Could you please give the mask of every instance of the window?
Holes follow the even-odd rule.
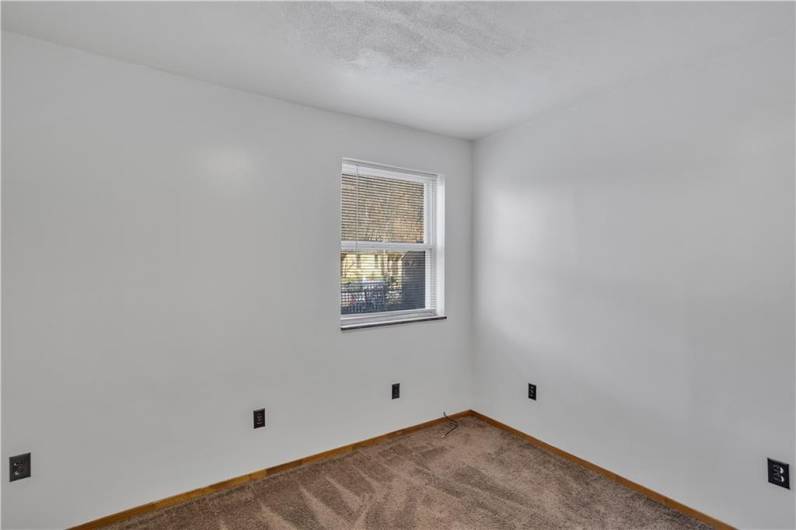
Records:
[[[340,311],[342,329],[416,320],[443,318],[443,302],[442,183],[438,175],[403,170],[348,160],[343,161],[341,183]]]

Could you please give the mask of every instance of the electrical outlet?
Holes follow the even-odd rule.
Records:
[[[253,428],[257,429],[258,428],[265,427],[265,409],[259,409],[254,411],[253,412]]]
[[[767,460],[768,482],[787,489],[790,489],[789,476],[789,464],[776,461],[769,458]]]
[[[400,383],[396,383],[392,384],[392,399],[396,399],[400,398]]]
[[[532,400],[536,400],[537,398],[537,392],[536,385],[529,382],[528,387],[528,398]]]
[[[9,457],[10,469],[10,481],[20,480],[21,479],[31,477],[31,453],[26,453],[20,455]]]

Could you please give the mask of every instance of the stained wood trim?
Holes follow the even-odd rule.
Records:
[[[493,426],[511,433],[521,438],[530,444],[596,472],[602,475],[646,496],[652,500],[702,522],[718,530],[736,530],[732,526],[657,492],[599,466],[556,447],[514,428],[475,411],[469,411],[471,416],[476,417]]]
[[[74,530],[94,529],[101,528],[109,525],[163,508],[183,503],[193,499],[231,488],[256,480],[295,468],[305,464],[324,460],[354,451],[359,448],[370,446],[429,427],[447,422],[446,418],[439,418],[405,428],[299,459],[222,481],[217,483],[135,507],[113,514],[73,527]],[[468,410],[447,416],[455,420],[471,415],[472,411]]]
[[[196,498],[227,489],[282,472],[310,463],[324,460],[354,451],[359,448],[370,446],[429,427],[447,422],[446,418],[439,418],[299,459],[236,477],[170,497],[135,507],[73,527],[74,530],[95,529],[163,508],[180,504]],[[702,522],[718,530],[736,530],[732,526],[599,466],[480,413],[472,410],[468,410],[448,416],[453,419],[459,419],[466,416],[473,416],[495,427],[514,434],[532,445],[587,468],[600,474],[646,496],[652,500]]]

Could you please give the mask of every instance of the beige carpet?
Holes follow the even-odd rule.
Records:
[[[703,525],[591,471],[536,448],[514,436],[471,417],[460,420],[460,427],[445,439],[440,437],[448,427],[436,426],[377,445],[358,450],[338,458],[305,466],[219,493],[116,524],[112,528],[203,529],[225,530],[265,528],[337,529],[352,528],[387,529],[410,528],[438,529],[453,528],[624,528],[641,529],[708,528]]]

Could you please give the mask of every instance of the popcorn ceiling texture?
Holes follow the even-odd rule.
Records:
[[[364,3],[317,3],[311,7],[298,3],[283,4],[286,21],[294,28],[297,40],[309,48],[362,69],[396,68],[412,72],[421,71],[433,75],[433,66],[442,59],[465,60],[484,60],[494,56],[500,57],[519,52],[529,47],[532,43],[529,27],[507,28],[501,24],[494,5],[479,3],[469,3],[453,6],[447,3],[404,2]]]
[[[186,76],[320,108],[378,119],[461,138],[479,138],[554,108],[574,105],[588,95],[661,70],[704,61],[718,54],[789,30],[793,20],[793,3],[706,2],[145,2],[2,2],[3,29]]]

